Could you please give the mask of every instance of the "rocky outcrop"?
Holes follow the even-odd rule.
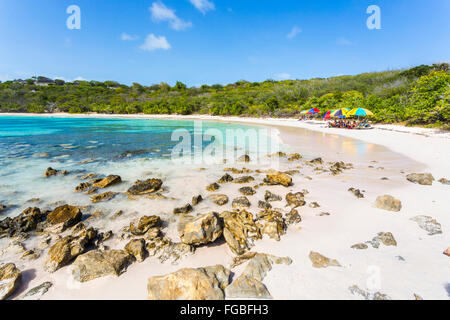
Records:
[[[0,265],[0,300],[4,300],[12,295],[19,287],[21,285],[22,275],[21,271],[12,263]]]
[[[133,186],[128,189],[127,194],[133,196],[150,194],[155,192],[161,189],[163,182],[159,179],[152,178],[143,181],[139,180],[137,180]]]
[[[235,209],[243,209],[248,208],[252,205],[251,204],[247,197],[243,196],[235,198],[232,202],[232,207]]]
[[[227,298],[238,299],[270,299],[272,298],[268,290],[262,282],[271,269],[273,264],[283,264],[290,265],[293,261],[288,257],[282,258],[270,255],[259,253],[248,253],[249,262],[241,275],[234,280],[230,285],[225,288],[225,294]],[[242,258],[239,264],[243,262]],[[248,257],[244,257],[245,260]]]
[[[153,215],[151,216],[144,216],[131,222],[130,225],[130,231],[133,235],[140,236],[144,235],[150,228],[159,227],[161,227],[162,222],[159,216]]]
[[[97,236],[97,232],[94,228],[90,228],[77,235],[70,235],[63,238],[57,241],[49,250],[46,258],[44,262],[44,269],[49,272],[52,273],[68,264],[78,256],[85,252],[87,246],[94,241]]]
[[[25,294],[21,297],[21,300],[40,300],[40,298],[54,285],[50,282],[45,282],[40,285],[31,289]]]
[[[117,175],[110,175],[102,179],[100,179],[94,183],[93,183],[92,187],[95,188],[101,188],[99,189],[105,188],[118,184],[122,182],[121,177]]]
[[[148,279],[148,298],[151,300],[223,300],[225,296],[223,290],[229,283],[230,270],[227,269],[220,265],[201,268],[184,268],[168,275],[152,277]]]
[[[401,210],[402,206],[401,201],[389,195],[385,195],[383,196],[379,196],[376,198],[375,207],[380,209],[389,211],[398,212]]]
[[[226,211],[221,213],[224,223],[223,235],[230,249],[236,254],[240,255],[253,246],[254,240],[262,238],[259,229],[254,220],[253,214],[245,210],[240,211],[230,212]]]
[[[238,190],[241,194],[248,196],[251,196],[255,194],[256,192],[252,187],[246,186],[247,187],[243,187]]]
[[[220,186],[218,183],[213,183],[209,185],[206,188],[207,191],[213,192],[219,190]]]
[[[255,180],[252,176],[243,176],[239,177],[233,180],[234,183],[242,184],[251,182]]]
[[[226,174],[224,175],[216,182],[224,184],[223,183],[231,182],[235,179],[231,176],[232,175]]]
[[[72,274],[75,280],[82,282],[86,282],[101,277],[109,275],[114,275],[118,276],[125,271],[130,262],[132,262],[132,256],[123,250],[105,250],[101,251],[97,250],[93,250],[81,255],[77,257],[72,266]]]
[[[229,197],[223,194],[213,194],[215,195],[210,195],[209,194],[208,199],[217,205],[221,206],[224,205],[229,202]]]
[[[61,224],[63,226],[63,230],[67,228],[72,226],[81,221],[82,215],[81,210],[77,207],[69,205],[64,205],[54,209],[52,212],[47,215],[47,222],[53,225],[57,225]]]
[[[304,195],[302,192],[298,192],[296,193],[288,193],[285,198],[288,206],[292,207],[290,208],[295,208],[300,206],[304,206],[306,203],[304,199]]]
[[[173,211],[174,214],[185,214],[189,213],[193,211],[193,206],[192,208],[191,204],[187,204],[181,207],[175,208]]]
[[[264,197],[264,198],[266,202],[281,201],[282,199],[282,197],[273,193],[268,190],[266,190]]]
[[[192,206],[196,206],[198,204],[203,201],[203,199],[201,195],[196,195],[198,196],[194,196],[192,199]]]
[[[22,213],[17,216],[13,218],[6,218],[0,222],[0,237],[5,236],[13,237],[28,232],[36,230],[37,226],[42,221],[43,215],[39,208],[31,207],[25,209]]]
[[[416,222],[417,222],[420,228],[428,232],[428,235],[432,235],[441,234],[442,232],[441,228],[441,224],[436,221],[436,220],[429,216],[421,215],[409,219]]]
[[[109,192],[111,191],[100,194],[91,196],[90,198],[93,203],[96,203],[104,201],[108,201],[115,197],[118,194],[115,192]]]
[[[145,259],[147,253],[145,240],[143,239],[134,239],[129,242],[128,242],[124,248],[126,252],[135,257],[138,262],[143,262]]]
[[[183,243],[191,245],[197,246],[213,242],[217,239],[222,236],[223,229],[223,225],[221,220],[215,212],[205,214],[194,217],[190,216],[183,216],[180,220],[178,228],[180,233],[180,238]]]
[[[279,241],[282,235],[286,233],[287,226],[283,218],[281,213],[277,211],[268,209],[259,213],[258,216],[257,222],[260,229],[261,234],[266,234],[272,239]]]
[[[431,173],[412,173],[410,175],[409,173],[406,177],[407,180],[413,183],[417,183],[421,185],[432,185],[433,181],[435,180]]]
[[[356,189],[352,187],[347,190],[352,193],[355,197],[360,198],[364,198],[364,194],[358,189]]]
[[[291,211],[290,212],[286,214],[285,219],[287,225],[296,224],[300,223],[302,220],[300,215],[296,209],[291,209]]]
[[[48,178],[52,176],[61,175],[67,175],[68,173],[68,171],[64,170],[57,170],[50,167],[48,167],[43,176],[46,178]]]
[[[318,268],[325,268],[330,266],[334,266],[341,267],[340,263],[337,260],[326,257],[317,252],[311,251],[309,255],[309,257],[312,262],[313,267]]]
[[[285,173],[280,172],[271,170],[268,174],[267,172],[266,179],[265,177],[264,182],[270,185],[281,185],[287,187],[291,185],[292,185],[292,177],[289,175]]]

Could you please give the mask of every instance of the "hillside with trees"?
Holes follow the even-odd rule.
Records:
[[[24,80],[7,81],[0,84],[0,112],[11,112],[49,113],[54,112],[84,113],[91,112],[114,114],[202,114],[265,117],[295,117],[303,110],[314,107],[321,110],[323,114],[330,109],[363,107],[369,109],[376,115],[372,119],[377,122],[440,127],[450,129],[450,76],[449,63],[431,65],[422,65],[411,69],[359,74],[354,76],[343,76],[328,78],[318,78],[307,80],[296,80],[253,82],[241,81],[226,85],[206,85],[190,88],[178,81],[173,87],[166,83],[144,86],[134,82],[130,87],[114,81],[81,81],[67,82],[57,79],[53,80],[42,76]]]

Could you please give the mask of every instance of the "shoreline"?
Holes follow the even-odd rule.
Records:
[[[450,132],[434,129],[408,127],[397,125],[374,125],[374,129],[370,130],[351,130],[325,127],[325,121],[312,120],[306,121],[301,121],[291,118],[270,118],[231,117],[203,115],[153,115],[139,114],[127,115],[123,114],[115,115],[90,113],[86,114],[52,113],[37,114],[21,113],[0,113],[0,116],[36,117],[65,118],[94,118],[125,119],[186,120],[195,120],[229,122],[265,126],[279,128],[300,128],[333,135],[337,135],[383,146],[393,151],[401,154],[424,165],[431,170],[437,175],[450,176],[450,166],[446,165],[450,157]],[[283,134],[279,137],[283,140]]]

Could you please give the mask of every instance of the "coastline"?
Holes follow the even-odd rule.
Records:
[[[336,176],[316,171],[304,161],[283,163],[283,170],[299,169],[301,173],[293,175],[293,187],[263,186],[250,199],[252,204],[249,210],[255,214],[260,211],[257,206],[258,200],[264,200],[264,191],[268,190],[284,198],[288,192],[310,191],[305,197],[308,205],[298,208],[302,221],[289,227],[279,242],[266,237],[257,241],[251,251],[271,254],[281,257],[289,257],[294,261],[290,266],[274,265],[263,282],[274,299],[362,299],[348,289],[355,285],[362,289],[387,294],[394,299],[414,299],[414,293],[426,299],[448,299],[448,280],[445,273],[449,258],[441,253],[448,245],[450,225],[447,200],[449,187],[435,181],[432,186],[423,186],[407,182],[405,175],[418,169],[432,172],[436,179],[449,176],[447,161],[450,139],[432,135],[428,136],[377,129],[364,131],[357,131],[322,128],[322,122],[300,122],[293,119],[267,119],[201,116],[93,115],[71,115],[67,114],[37,115],[24,114],[23,116],[194,120],[232,122],[273,127],[280,131],[280,136],[284,143],[295,145],[296,134],[314,131],[314,136],[325,139],[354,142],[358,140],[384,148],[368,151],[371,156],[379,154],[378,158],[361,158],[357,152],[352,162],[355,168]],[[51,281],[54,285],[41,299],[146,299],[147,279],[152,276],[164,275],[182,268],[194,268],[220,264],[229,268],[234,256],[224,242],[199,247],[193,255],[183,258],[179,264],[161,263],[155,258],[148,257],[143,263],[133,263],[120,277],[108,276],[80,284],[73,284],[69,266],[50,274],[41,269],[46,253],[30,265],[17,259],[16,263],[21,270],[26,270],[25,284],[13,298],[19,298],[23,293],[45,281]],[[121,174],[125,185],[114,186],[111,191],[124,192],[126,186],[142,176],[144,169],[154,172],[169,186],[170,195],[178,200],[146,200],[137,206],[126,200],[111,200],[110,206],[128,205],[134,209],[113,225],[106,217],[94,223],[104,231],[112,228],[115,234],[133,218],[140,215],[160,214],[172,225],[164,230],[173,241],[179,241],[172,209],[184,205],[195,193],[206,195],[205,186],[224,175],[224,165],[200,170],[195,169],[182,173],[183,177],[159,167],[140,168],[130,175],[131,167],[111,172]],[[207,201],[195,208],[194,214],[216,211],[232,210],[231,200],[240,195],[235,183],[221,186],[220,192],[230,196],[230,204],[218,207]],[[399,244],[363,250],[352,249],[352,245],[373,239],[380,232],[391,232]],[[440,222],[444,233],[430,236],[411,219],[419,215],[428,215]],[[402,201],[402,210],[397,213],[381,210],[374,207],[376,196],[389,194]],[[314,268],[308,256],[313,250],[338,261],[343,267]],[[381,281],[378,288],[370,288],[368,284],[374,267]],[[108,245],[114,249],[122,249],[127,242],[116,236]],[[358,199],[348,191],[349,186],[364,190],[364,199]],[[339,158],[341,153],[320,154],[316,156],[324,156],[324,162],[329,161],[331,156]],[[285,202],[275,201],[272,205],[286,213]],[[260,183],[265,175],[254,172],[250,174]],[[240,265],[232,271],[238,276],[243,271]],[[412,161],[397,157],[394,152],[406,157]],[[308,206],[314,202],[321,205],[317,208]],[[81,202],[70,202],[74,205],[87,205]],[[61,190],[68,182],[60,181]],[[32,248],[34,244],[25,242],[27,248]],[[261,168],[248,165],[253,170]],[[387,153],[392,159],[383,158]],[[75,184],[71,182],[69,193]],[[422,282],[415,281],[420,275]],[[388,176],[386,182],[380,179]]]
[[[447,163],[450,158],[450,132],[437,129],[418,128],[395,125],[374,125],[374,130],[350,130],[325,127],[325,121],[300,121],[290,118],[261,118],[239,117],[228,117],[204,115],[149,115],[141,114],[129,115],[85,114],[80,114],[58,113],[51,114],[7,113],[0,113],[0,116],[39,117],[59,117],[90,118],[145,119],[190,120],[216,121],[240,123],[281,128],[285,127],[294,128],[300,128],[359,140],[383,146],[407,157],[423,164],[437,175],[450,176],[450,167]]]

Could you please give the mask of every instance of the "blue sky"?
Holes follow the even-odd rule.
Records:
[[[163,81],[173,84],[178,80],[192,86],[204,84],[230,83],[243,79],[250,81],[263,81],[267,79],[305,79],[401,68],[450,60],[450,1],[446,0],[314,0],[275,1],[263,0],[164,0],[158,1],[136,0],[69,0],[0,0],[0,81],[41,75],[69,80],[79,79],[94,80],[115,80],[127,84],[134,82],[149,85]],[[81,30],[69,30],[65,24],[69,15],[65,10],[71,5],[78,5],[81,10]],[[381,10],[381,30],[369,30],[365,23],[370,15],[365,12],[369,5],[377,5]]]

